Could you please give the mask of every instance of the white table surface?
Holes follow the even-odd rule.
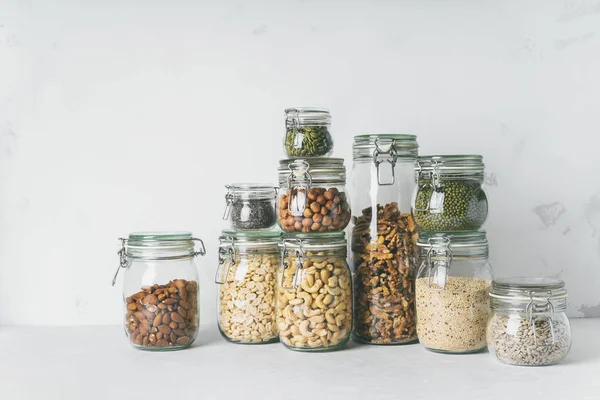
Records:
[[[0,400],[30,399],[43,400],[66,399],[102,400],[123,399],[333,399],[442,399],[446,400],[537,399],[600,400],[600,319],[573,320],[573,347],[567,358],[559,365],[547,367],[518,367],[503,365],[487,352],[473,355],[445,355],[429,352],[418,344],[402,346],[383,346],[361,345],[351,342],[345,350],[331,353],[310,354],[288,351],[280,344],[249,346],[231,344],[222,339],[214,326],[204,326],[195,345],[184,351],[157,353],[139,351],[129,346],[120,327],[87,327],[65,328],[29,327],[0,327]]]

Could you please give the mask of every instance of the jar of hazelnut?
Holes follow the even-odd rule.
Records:
[[[280,227],[287,232],[305,233],[328,232],[339,232],[344,230],[348,224],[351,216],[349,198],[346,188],[346,171],[343,159],[339,158],[307,157],[306,158],[281,160],[279,167],[279,182],[280,188],[277,204],[277,220]]]

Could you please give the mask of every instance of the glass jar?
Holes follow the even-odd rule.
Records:
[[[481,155],[444,155],[442,156],[425,156],[419,157],[416,172],[417,186],[415,190],[413,202],[413,215],[416,223],[421,230],[433,232],[458,231],[470,231],[480,229],[488,216],[488,201],[482,186],[484,179],[484,166]]]
[[[352,260],[354,271],[355,310],[353,338],[361,342],[379,344],[402,344],[417,341],[414,285],[417,266],[417,251],[416,242],[418,234],[410,212],[411,197],[415,186],[414,171],[418,149],[415,135],[362,135],[354,137],[353,152],[354,160],[352,178],[354,210],[362,210],[354,213],[352,233]],[[373,209],[376,215],[373,219]]]
[[[280,340],[288,349],[301,351],[330,351],[342,349],[349,340],[352,328],[352,290],[351,275],[346,259],[346,241],[344,232],[328,233],[285,235],[280,245],[282,252],[282,262],[278,277],[277,317]]]
[[[490,293],[492,314],[488,324],[487,337],[489,351],[501,361],[508,364],[528,366],[540,366],[558,363],[567,355],[571,346],[571,327],[566,314],[567,292],[563,281],[552,278],[511,278],[494,280]]]
[[[233,184],[226,186],[227,190],[226,198],[226,207],[223,217],[224,221],[229,219],[233,229],[240,230],[255,230],[268,229],[274,226],[276,221],[275,208],[276,189],[273,185],[265,184]]]
[[[194,259],[198,255],[205,255],[205,249],[202,240],[192,237],[192,233],[182,232],[141,232],[130,234],[128,239],[121,239],[122,247],[120,251],[120,265],[113,279],[113,287],[121,267],[125,269],[123,289],[123,297],[125,305],[125,330],[130,343],[138,349],[159,351],[181,349],[190,346],[196,338],[199,325],[199,297],[198,274]],[[195,251],[196,240],[202,245],[200,251]]]
[[[219,331],[225,339],[235,343],[250,344],[272,343],[278,340],[278,332],[276,320],[276,308],[277,271],[280,263],[279,246],[280,232],[247,232],[223,231],[220,238],[219,257],[219,266],[216,273],[215,282],[219,284],[218,295],[218,321]]]
[[[288,157],[293,157],[330,156],[333,150],[333,141],[329,130],[331,122],[331,116],[328,109],[301,107],[285,109],[286,123],[286,133],[284,143],[284,149]]]
[[[344,231],[350,220],[350,205],[346,190],[346,172],[343,159],[311,157],[309,158],[280,160],[279,169],[279,184],[280,188],[277,204],[277,220],[281,229],[287,232],[300,232],[304,233],[317,232],[335,232]]]
[[[489,290],[493,276],[492,268],[488,260],[488,244],[485,231],[440,233],[422,232],[417,244],[420,250],[420,267],[417,275],[416,291],[417,331],[419,340],[427,349],[447,353],[469,353],[481,351],[486,348],[486,328],[489,315]]]

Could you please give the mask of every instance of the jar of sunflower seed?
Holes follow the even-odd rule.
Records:
[[[251,344],[271,343],[278,341],[278,331],[276,321],[276,299],[277,285],[276,276],[280,261],[278,248],[280,233],[269,231],[223,231],[220,238],[219,257],[219,266],[216,273],[215,282],[219,285],[218,294],[218,325],[220,332],[224,338],[234,343]]]
[[[441,156],[424,156],[418,157],[416,169],[416,186],[413,197],[412,212],[417,225],[422,231],[437,232],[466,231],[478,230],[486,220],[488,213],[488,201],[482,186],[484,178],[484,166],[481,155],[443,155]]]
[[[333,141],[330,132],[331,115],[327,109],[306,107],[297,107],[285,109],[286,123],[286,131],[284,143],[284,150],[290,158],[296,157],[327,156],[331,155],[333,148]]]

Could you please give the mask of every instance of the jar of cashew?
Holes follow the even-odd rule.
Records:
[[[278,332],[276,320],[276,296],[277,284],[276,275],[280,260],[278,246],[280,239],[280,233],[269,231],[223,231],[220,238],[219,261],[215,282],[219,285],[218,294],[218,325],[220,332],[224,338],[231,342],[245,344],[259,344],[270,343],[278,341]]]
[[[280,246],[282,253],[282,263],[278,275],[277,318],[280,340],[288,349],[300,351],[332,351],[342,349],[348,341],[352,330],[352,290],[351,273],[346,260],[347,243],[343,232],[338,233],[284,234]]]

